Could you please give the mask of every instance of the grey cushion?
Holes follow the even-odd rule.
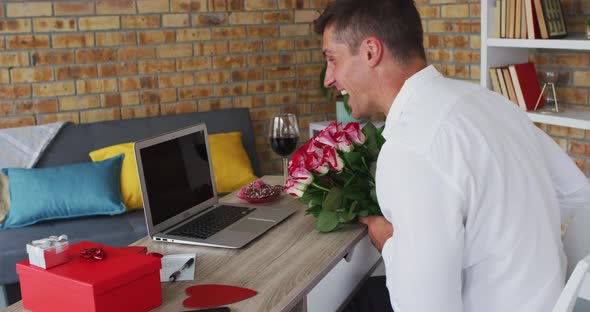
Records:
[[[196,124],[202,122],[206,123],[209,133],[216,133],[238,131],[243,132],[243,144],[252,163],[255,174],[260,175],[260,169],[256,151],[253,129],[251,125],[249,110],[245,108],[232,109],[126,120],[119,120],[77,125],[67,123],[44,153],[36,167],[48,167],[71,163],[90,162],[88,153],[94,150],[116,144],[135,141]],[[72,243],[87,240],[116,247],[125,246],[147,235],[144,214],[143,210],[115,216],[79,218],[38,223],[24,228],[0,231],[0,285],[18,282],[15,266],[16,262],[26,259],[25,245],[32,240],[54,235],[67,234]]]

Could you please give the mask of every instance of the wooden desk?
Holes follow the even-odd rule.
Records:
[[[147,246],[148,250],[165,254],[186,253],[197,253],[195,280],[182,282],[162,283],[163,304],[152,311],[177,311],[188,310],[182,306],[182,301],[188,297],[183,291],[189,286],[199,284],[221,284],[239,286],[255,290],[259,293],[252,298],[230,305],[232,311],[317,311],[328,312],[336,309],[356,285],[366,277],[380,261],[379,253],[374,249],[368,240],[366,227],[356,224],[347,225],[332,233],[318,233],[314,228],[314,217],[305,215],[305,206],[288,195],[283,195],[280,200],[266,205],[282,205],[296,208],[296,212],[286,220],[243,248],[238,250],[155,242],[147,237],[132,244]],[[221,200],[225,203],[237,203],[241,201],[232,193]],[[10,307],[5,311],[23,311],[20,301]],[[281,177],[266,177],[267,182],[276,183],[280,181]],[[350,262],[343,259],[346,255]]]

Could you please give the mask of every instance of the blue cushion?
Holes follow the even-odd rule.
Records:
[[[11,168],[2,170],[9,178],[9,188],[11,205],[6,219],[1,228],[8,229],[22,227],[42,221],[49,220],[95,215],[109,215],[122,213],[126,210],[120,191],[120,176],[123,154],[102,161],[76,164],[55,167],[34,169]]]

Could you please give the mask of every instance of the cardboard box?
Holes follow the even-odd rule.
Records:
[[[147,311],[161,305],[162,295],[159,273],[161,262],[158,258],[140,254],[133,250],[114,248],[90,242],[85,241],[70,246],[67,252],[72,258],[69,262],[46,270],[30,265],[28,260],[17,263],[16,268],[19,277],[24,308],[34,311],[94,311],[98,312],[115,311]],[[102,247],[107,256],[102,260],[92,262],[79,257],[83,249]]]

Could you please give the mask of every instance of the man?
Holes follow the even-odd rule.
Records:
[[[342,94],[348,94],[353,117],[367,117],[380,112],[388,116],[383,134],[386,140],[378,159],[376,179],[378,200],[384,216],[363,218],[375,247],[382,250],[391,305],[395,311],[550,311],[564,286],[565,259],[560,236],[560,204],[564,210],[568,201],[589,203],[588,182],[569,157],[518,108],[506,99],[475,84],[445,78],[432,66],[427,66],[420,17],[412,0],[335,0],[315,22],[316,32],[323,34],[323,50],[328,63],[324,85],[337,88]],[[392,309],[386,303],[366,303],[365,309],[373,311]],[[384,299],[373,289],[365,292],[372,296]]]

